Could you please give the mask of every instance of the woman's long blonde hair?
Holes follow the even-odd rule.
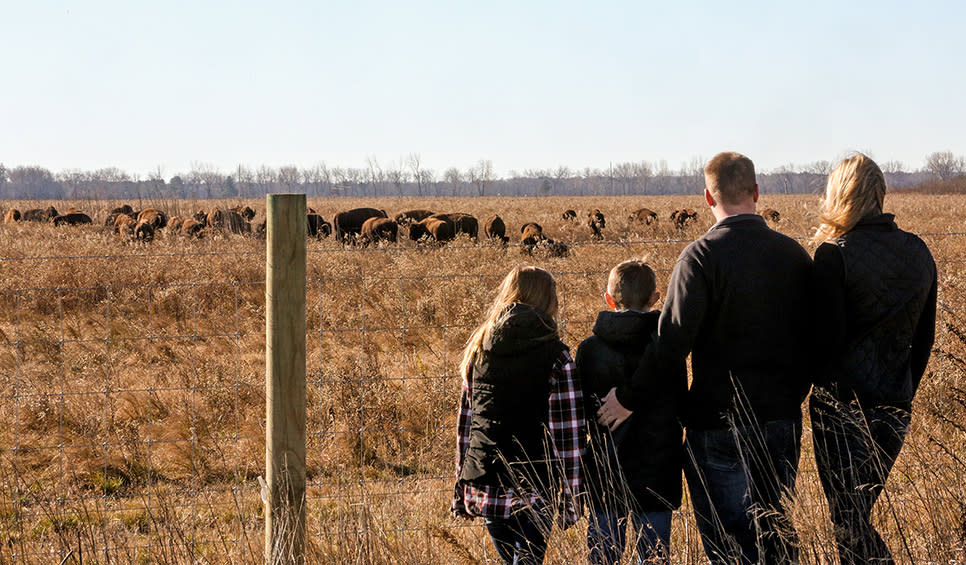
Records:
[[[849,231],[865,216],[882,213],[886,187],[884,176],[877,164],[865,154],[857,153],[841,162],[829,175],[820,216],[821,223],[812,241],[820,242],[838,237]]]
[[[475,358],[481,349],[486,337],[501,321],[501,316],[505,314],[507,306],[513,303],[522,303],[544,312],[555,320],[557,314],[558,304],[555,279],[548,271],[534,266],[516,266],[503,280],[482,324],[471,334],[464,349],[459,373],[465,378],[471,369]]]

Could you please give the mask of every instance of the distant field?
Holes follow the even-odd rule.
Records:
[[[262,562],[263,522],[258,477],[264,474],[264,240],[212,232],[197,240],[163,235],[148,244],[123,240],[101,225],[115,202],[0,202],[0,210],[72,206],[92,216],[93,225],[72,227],[30,223],[0,225],[0,563],[58,563],[65,558],[104,563]],[[309,241],[307,298],[308,356],[308,503],[309,563],[482,563],[496,558],[480,522],[469,525],[448,518],[455,449],[456,369],[460,348],[506,272],[519,262],[541,265],[557,276],[564,341],[572,346],[588,335],[602,299],[607,269],[626,258],[643,257],[653,266],[663,287],[680,250],[713,223],[699,196],[308,200],[327,221],[338,211],[360,205],[386,209],[390,217],[412,207],[475,214],[481,222],[498,213],[507,223],[510,248],[461,238],[443,247],[420,247],[403,236],[398,244],[344,249],[331,239]],[[888,195],[886,204],[902,228],[922,234],[940,265],[940,318],[934,355],[917,399],[910,435],[875,516],[900,562],[964,562],[966,553],[966,196]],[[834,545],[806,428],[798,495],[792,503],[805,563],[834,563]],[[763,196],[758,208],[775,207],[783,216],[774,228],[806,243],[816,222],[817,196]],[[570,245],[567,257],[528,256],[515,246],[521,224],[536,220],[550,237]],[[687,503],[674,517],[673,563],[705,562]],[[265,201],[129,201],[136,208],[157,207],[173,215],[248,203],[264,221]],[[582,523],[565,533],[555,532],[547,562],[584,562]],[[592,240],[590,228],[559,218],[570,207],[582,218],[596,207],[607,217],[602,241]],[[681,231],[668,220],[670,212],[683,206],[699,210],[698,223]],[[652,226],[633,225],[627,217],[641,206],[656,210],[660,220]]]

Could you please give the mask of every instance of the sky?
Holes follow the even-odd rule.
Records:
[[[966,1],[676,1],[672,2],[456,1],[144,1],[34,2],[0,0],[0,164],[39,165],[53,170],[115,167],[143,176],[160,169],[167,178],[201,163],[228,172],[238,165],[364,167],[368,158],[386,166],[416,152],[426,168],[467,168],[487,158],[500,176],[525,169],[607,167],[613,162],[665,160],[670,168],[729,149],[751,156],[759,170],[837,158],[854,149],[869,152],[877,161],[900,160],[908,171],[922,167],[926,154],[941,150],[966,155],[966,41],[962,40]]]

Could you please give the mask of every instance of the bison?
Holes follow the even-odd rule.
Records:
[[[67,225],[72,225],[70,226],[79,225],[92,224],[92,219],[86,214],[74,211],[76,212],[69,212],[63,215],[58,216],[54,218],[54,226]]]
[[[307,236],[319,239],[330,236],[332,232],[332,227],[330,223],[324,220],[322,216],[313,212],[309,212],[307,215]]]
[[[206,224],[207,220],[207,212],[202,210],[197,211],[192,217],[194,220],[203,224]]]
[[[541,226],[534,222],[528,222],[521,226],[521,242],[525,242],[529,239],[533,239],[535,241],[544,237]]]
[[[182,222],[180,229],[180,233],[185,236],[190,237],[201,238],[205,227],[205,224],[193,218],[187,218]]]
[[[135,229],[138,225],[136,220],[132,217],[125,214],[119,214],[115,221],[114,228],[114,232],[124,239],[129,239],[135,237]]]
[[[760,211],[760,215],[768,221],[776,223],[780,222],[781,217],[779,212],[772,208],[766,208]]]
[[[397,241],[398,225],[396,222],[387,218],[377,217],[373,217],[366,220],[363,224],[361,232],[361,239],[364,244],[375,243],[382,241],[386,241],[394,243]]]
[[[7,211],[4,217],[4,224],[11,224],[15,222],[19,222],[21,219],[21,213],[16,209],[11,209]]]
[[[41,223],[50,222],[59,215],[56,209],[52,206],[49,206],[44,209],[29,209],[24,212],[22,218],[25,221],[37,222]]]
[[[237,213],[240,216],[245,220],[249,222],[255,217],[256,213],[253,209],[248,206],[239,206],[228,209],[229,211]]]
[[[572,209],[568,209],[562,213],[561,218],[565,220],[576,222],[577,216],[576,211]]]
[[[125,205],[112,209],[110,213],[115,215],[118,214],[125,214],[134,217],[136,216],[135,212],[130,205],[125,204]]]
[[[179,233],[182,225],[188,218],[184,216],[175,216],[170,219],[167,224],[166,229],[166,233],[171,234],[175,234]]]
[[[501,243],[505,244],[510,240],[506,235],[506,227],[504,222],[500,216],[495,215],[486,221],[484,228],[484,233],[487,238],[492,239],[498,239]]]
[[[155,234],[155,229],[151,223],[146,221],[141,221],[136,223],[134,230],[134,236],[137,240],[146,242],[153,241]]]
[[[413,210],[407,210],[396,215],[395,222],[399,225],[408,225],[422,220],[435,214],[434,212],[422,209],[417,209]]]
[[[140,211],[136,217],[138,222],[148,222],[155,230],[164,228],[168,222],[168,215],[159,210],[150,208]]]
[[[642,223],[648,225],[658,220],[658,214],[654,211],[647,208],[640,208],[631,214],[628,219],[632,222]]]
[[[674,224],[679,229],[684,229],[695,222],[697,220],[698,214],[694,209],[688,208],[675,210],[671,213],[670,218]]]
[[[387,218],[385,211],[372,208],[358,208],[345,211],[336,214],[333,220],[333,226],[336,238],[342,244],[352,243],[360,234],[365,221],[373,217]]]
[[[432,217],[446,220],[452,223],[454,230],[454,235],[465,234],[469,236],[474,241],[478,240],[479,223],[476,217],[463,213],[440,213],[429,216]]]
[[[587,226],[591,229],[592,233],[594,239],[602,239],[603,237],[601,230],[605,227],[605,220],[604,216],[599,209],[593,209],[588,215],[586,222]]]
[[[431,216],[410,225],[409,235],[411,240],[418,241],[425,239],[430,239],[440,243],[452,240],[455,235],[453,223],[444,219]]]
[[[208,228],[215,229],[222,229],[225,227],[226,217],[227,216],[225,211],[219,207],[212,207],[207,213],[205,217],[205,223]]]

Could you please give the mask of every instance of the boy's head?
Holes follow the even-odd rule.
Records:
[[[753,162],[744,155],[734,152],[723,152],[718,154],[708,162],[704,170],[706,187],[708,191],[715,200],[731,205],[741,204],[754,196],[757,186]]]
[[[647,310],[656,303],[660,295],[656,290],[656,277],[654,272],[644,261],[636,260],[627,260],[614,267],[609,274],[605,296],[605,300],[610,307],[616,310]]]

